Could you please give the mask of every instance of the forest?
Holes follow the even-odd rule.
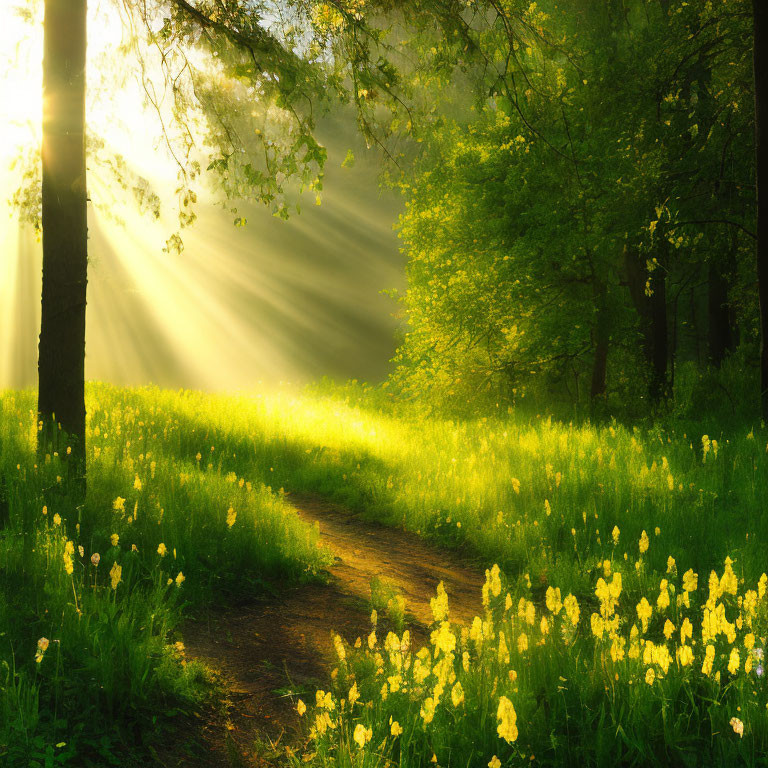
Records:
[[[0,223],[0,766],[10,768],[103,767],[560,768],[768,766],[768,324],[768,1],[758,0],[4,0],[0,5],[0,182],[8,214]]]

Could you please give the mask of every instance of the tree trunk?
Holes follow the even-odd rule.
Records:
[[[768,2],[764,0],[753,0],[754,38],[753,42],[754,48],[753,57],[755,93],[755,127],[757,210],[757,272],[760,313],[760,337],[761,411],[763,419],[768,421]]]
[[[609,327],[607,305],[607,288],[603,283],[598,290],[596,298],[597,304],[595,335],[595,353],[593,365],[590,394],[593,403],[599,398],[604,397],[606,392],[607,366],[607,360],[609,344]]]
[[[645,293],[645,285],[647,277],[647,272],[637,252],[625,246],[623,253],[623,262],[625,278],[625,282],[629,292],[631,300],[639,319],[639,328],[641,336],[641,346],[644,357],[650,366],[651,360],[651,341],[649,331],[650,319],[648,298]]]
[[[666,285],[666,267],[660,260],[650,276],[638,254],[630,249],[624,248],[624,270],[631,299],[639,318],[642,351],[650,370],[649,394],[651,401],[658,402],[667,395],[668,336]],[[647,280],[651,296],[646,295],[646,284]]]
[[[652,401],[658,403],[667,396],[668,338],[668,324],[666,278],[666,270],[663,264],[659,263],[650,275],[650,336],[652,348],[651,353],[651,380],[649,388],[649,393]]]
[[[84,477],[85,432],[84,374],[87,267],[87,213],[85,135],[86,0],[45,0],[43,82],[42,198],[43,253],[42,312],[38,367],[39,379],[38,418],[42,425],[38,441],[39,450],[44,454],[56,450],[65,458],[70,447],[69,470]]]
[[[731,325],[731,315],[728,294],[728,280],[723,268],[721,260],[715,258],[709,263],[708,286],[708,342],[710,359],[713,365],[719,368],[727,352],[732,351],[733,347],[733,335]]]

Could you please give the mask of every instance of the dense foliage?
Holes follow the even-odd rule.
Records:
[[[503,4],[507,11],[471,24],[474,47],[467,51],[464,77],[478,97],[448,88],[422,127],[423,152],[403,183],[408,201],[400,228],[409,258],[409,289],[403,299],[410,325],[397,359],[396,382],[405,393],[458,409],[475,408],[480,397],[507,405],[533,392],[575,405],[598,404],[598,412],[644,412],[673,393],[681,363],[702,376],[738,349],[742,382],[727,394],[735,401],[757,403],[757,309],[754,261],[754,124],[749,3],[567,3]],[[481,2],[467,5],[480,15]]]

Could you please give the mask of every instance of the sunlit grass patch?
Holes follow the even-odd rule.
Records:
[[[676,557],[685,555],[693,567],[709,570],[729,554],[753,575],[762,571],[763,543],[768,537],[768,516],[763,514],[764,498],[768,497],[767,433],[747,426],[730,435],[691,434],[677,426],[632,429],[619,425],[564,424],[547,418],[507,418],[454,421],[407,413],[397,416],[375,407],[379,400],[350,388],[305,394],[287,391],[236,396],[171,393],[150,388],[130,391],[99,388],[99,400],[123,399],[137,407],[160,406],[183,424],[172,439],[172,450],[185,460],[213,444],[217,450],[203,461],[239,475],[249,474],[276,488],[319,493],[379,522],[404,527],[444,544],[468,550],[485,565],[498,561],[510,575],[528,573],[534,583],[558,582],[576,591],[589,591],[589,572],[615,552],[611,532],[617,525],[628,539],[637,539],[644,528]],[[664,571],[664,559],[653,549],[651,567]]]
[[[765,542],[768,538],[768,460],[765,431],[744,426],[731,434],[691,434],[677,424],[635,430],[619,425],[564,424],[544,418],[514,417],[457,422],[389,409],[357,390],[220,395],[90,385],[88,401],[88,497],[80,507],[60,457],[36,458],[33,394],[4,394],[0,427],[0,664],[1,744],[19,765],[39,749],[99,751],[92,736],[122,722],[140,728],[158,714],[192,710],[204,694],[203,671],[185,659],[173,631],[185,607],[237,600],[316,576],[330,562],[313,527],[303,524],[290,505],[291,493],[312,492],[346,505],[351,511],[456,548],[486,567],[498,561],[507,578],[490,571],[487,614],[464,634],[439,620],[434,642],[419,659],[403,640],[405,607],[383,579],[371,585],[373,608],[398,634],[400,662],[384,632],[343,651],[326,728],[313,748],[319,760],[342,765],[426,764],[435,755],[440,765],[522,763],[611,765],[638,757],[661,766],[706,749],[715,765],[758,764],[757,751],[766,747],[760,649],[765,648]],[[116,750],[127,737],[111,731],[103,749]],[[506,734],[519,733],[507,741],[498,734],[500,705]],[[353,682],[360,700],[348,709]]]

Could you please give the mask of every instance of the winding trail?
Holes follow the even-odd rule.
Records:
[[[460,562],[458,554],[435,548],[411,533],[371,523],[315,497],[289,497],[300,517],[308,523],[319,525],[320,545],[328,548],[334,556],[329,582],[306,585],[245,606],[214,606],[204,621],[188,622],[182,633],[188,657],[203,661],[221,673],[230,691],[228,722],[206,723],[203,728],[204,754],[163,761],[170,766],[203,766],[210,768],[269,764],[264,752],[278,753],[296,737],[298,721],[290,691],[304,689],[313,695],[315,686],[322,686],[335,659],[330,633],[337,632],[349,642],[370,633],[371,578],[378,577],[394,587],[405,599],[409,625],[416,642],[424,642],[431,615],[429,603],[440,580],[445,583],[453,622],[466,623],[481,610],[482,571]]]

